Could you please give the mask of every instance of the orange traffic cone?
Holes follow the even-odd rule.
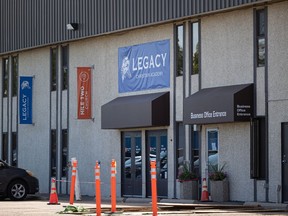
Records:
[[[53,178],[51,180],[51,191],[50,196],[49,203],[46,204],[51,205],[58,205],[61,203],[58,203],[58,198],[56,188],[56,180],[57,179]]]
[[[209,196],[208,189],[207,185],[206,178],[203,178],[202,186],[202,190],[201,201],[209,201]]]

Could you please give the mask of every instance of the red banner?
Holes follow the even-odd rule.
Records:
[[[78,103],[78,119],[91,119],[91,68],[89,67],[78,67],[77,70],[77,83]]]

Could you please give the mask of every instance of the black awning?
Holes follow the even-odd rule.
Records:
[[[145,127],[164,126],[168,126],[170,122],[170,111],[169,92],[165,92],[163,93],[157,93],[141,95],[131,96],[119,97],[109,102],[101,107],[101,129],[117,129],[128,128]]]
[[[253,116],[254,105],[253,104],[253,84],[242,84],[244,85],[239,85],[220,87],[211,88],[203,89],[197,92],[184,100],[184,104],[183,119],[184,124],[200,124],[221,123],[228,122],[245,121],[249,121]]]

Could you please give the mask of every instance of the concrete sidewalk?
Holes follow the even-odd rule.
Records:
[[[288,209],[288,204],[284,203],[251,202],[232,201],[228,202],[218,202],[208,201],[204,202],[196,200],[178,199],[162,199],[158,198],[158,205],[167,205],[184,206],[188,207],[189,206],[204,207],[208,206],[213,207],[218,207],[216,208],[223,207],[261,207],[269,209]],[[151,206],[151,202],[152,202],[151,198],[143,198],[117,197],[117,205],[130,206],[135,206],[144,207]],[[75,204],[79,203],[79,204],[83,203],[96,204],[95,197],[91,196],[82,195],[79,201],[74,200]],[[47,200],[48,203],[50,194],[36,194],[35,199]],[[58,195],[59,202],[69,202],[69,195]],[[106,205],[110,205],[110,198],[102,198],[101,202]]]
[[[203,202],[190,200],[168,199],[159,199],[158,204],[158,215],[176,215],[180,214],[181,216],[188,215],[219,215],[231,215],[235,216],[241,215],[241,216],[261,215],[268,212],[274,215],[288,215],[286,210],[287,204],[278,204],[256,203],[252,202],[248,203],[240,202],[227,202],[223,203],[209,202]],[[29,216],[38,215],[42,216],[59,215],[59,212],[64,211],[67,206],[70,206],[69,199],[69,195],[58,195],[58,198],[60,205],[47,205],[49,202],[49,194],[38,194],[34,196],[28,196],[27,200],[19,202],[11,201],[7,199],[0,201],[1,208],[0,212],[0,216]],[[147,198],[117,198],[117,215],[152,215],[152,208],[151,199]],[[85,208],[88,211],[84,213],[72,213],[75,214],[89,216],[95,216],[96,206],[95,197],[87,196],[82,196],[82,200],[74,202],[73,206]],[[111,204],[109,199],[102,199],[101,206],[102,216],[113,215],[116,213],[111,213]]]

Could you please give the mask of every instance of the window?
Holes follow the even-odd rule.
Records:
[[[3,97],[7,97],[8,95],[8,86],[9,70],[9,60],[8,58],[4,58],[3,61]]]
[[[265,117],[260,117],[258,118],[253,120],[252,126],[252,130],[251,155],[250,168],[251,178],[260,179],[264,179],[266,178],[266,174],[267,160],[266,161],[267,146],[266,142]]]
[[[200,159],[199,140],[200,132],[198,131],[193,131],[193,127],[191,132],[192,138],[192,144],[191,142],[192,148],[192,159],[191,159],[193,166],[193,170],[199,177],[200,175]]]
[[[193,22],[191,25],[191,45],[192,57],[192,61],[191,74],[199,74],[199,51],[200,47],[199,38],[199,23],[197,22]]]
[[[58,63],[57,58],[58,60],[58,55],[57,48],[53,48],[52,50],[51,48],[51,91],[56,91],[57,87],[57,69]]]
[[[66,90],[68,87],[68,46],[63,46],[62,49],[62,77],[63,75],[62,80],[62,90]]]
[[[177,38],[176,45],[176,76],[182,76],[183,74],[184,58],[183,59],[184,47],[184,32],[183,25],[180,25],[176,27],[176,40]]]
[[[7,163],[8,161],[8,133],[2,133],[2,160],[6,161]]]
[[[262,10],[257,10],[256,13],[256,35],[257,53],[257,65],[258,67],[262,67],[265,66],[265,41],[266,23],[266,12],[263,8]]]
[[[69,170],[67,166],[68,160],[68,133],[67,129],[63,129],[62,132],[62,154],[61,152],[62,162],[61,160],[62,164],[61,177],[68,177],[68,172]]]
[[[176,171],[176,175],[178,179],[179,170],[184,163],[185,155],[185,138],[184,127],[183,123],[178,122],[176,128],[177,126],[176,137],[177,140],[176,145],[176,160],[177,158],[176,165],[177,163]]]
[[[218,149],[219,145],[218,140],[218,130],[216,129],[211,129],[207,130],[207,135],[208,153],[208,163],[209,167],[208,170],[211,171],[211,166],[215,166],[218,167]]]
[[[12,166],[18,167],[17,166],[17,160],[18,162],[17,158],[18,160],[17,149],[17,134],[16,132],[12,132]]]
[[[12,58],[12,96],[17,96],[18,90],[18,58],[19,57],[15,56],[13,57]]]
[[[51,131],[50,152],[51,152],[50,155],[50,167],[51,177],[56,177],[56,148],[57,144],[56,146],[57,139],[56,141],[56,130],[54,129],[52,130]]]

